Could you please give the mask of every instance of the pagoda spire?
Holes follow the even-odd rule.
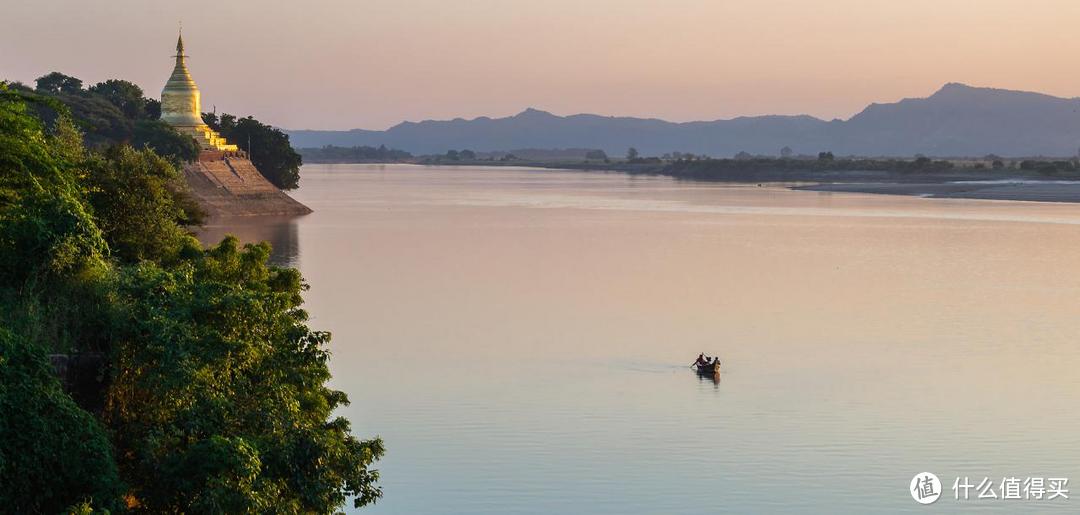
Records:
[[[184,46],[182,36],[182,23],[178,31],[178,38],[176,48],[177,52],[176,57],[180,58],[187,57],[184,54]]]
[[[179,33],[176,46],[175,65],[162,93],[162,112],[161,119],[175,126],[198,126],[202,125],[200,106],[200,93],[187,68],[182,35]]]
[[[177,52],[175,66],[162,91],[161,100],[161,120],[169,124],[182,133],[194,137],[203,149],[230,152],[238,151],[237,146],[229,143],[216,132],[210,129],[202,119],[201,108],[201,95],[186,66],[181,27],[176,46]]]

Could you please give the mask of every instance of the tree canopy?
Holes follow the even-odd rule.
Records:
[[[350,434],[349,422],[333,413],[349,401],[344,393],[327,388],[329,334],[309,328],[301,304],[306,286],[297,270],[267,265],[269,245],[242,245],[231,237],[206,250],[183,227],[192,220],[176,167],[150,150],[120,144],[87,151],[65,107],[52,97],[0,87],[0,504],[16,512],[119,511],[142,512],[283,512],[333,513],[351,497],[355,506],[370,504],[381,495],[373,465],[384,453],[380,439],[360,440]],[[103,355],[100,385],[88,398],[66,391],[48,363],[48,353]],[[43,106],[58,114],[47,125],[34,115]]]
[[[64,92],[62,93],[76,94],[81,92],[83,82],[79,79],[54,71],[35,80],[37,90],[44,93],[50,93],[54,94]]]
[[[0,415],[0,482],[0,503],[12,513],[60,513],[81,502],[92,500],[98,509],[119,510],[124,486],[120,481],[105,429],[91,414],[82,409],[63,391],[51,368],[45,352],[38,343],[0,327]]]
[[[63,104],[82,133],[87,146],[98,148],[125,143],[139,149],[148,148],[178,164],[196,159],[200,150],[197,140],[179,133],[167,124],[159,120],[161,107],[157,99],[147,98],[139,86],[127,80],[111,79],[84,88],[80,79],[58,72],[52,72],[37,79],[33,94],[58,100]],[[262,123],[250,116],[241,118],[228,114],[203,113],[204,121],[228,140],[247,152],[251,160],[266,179],[279,188],[289,190],[297,188],[302,157],[290,145],[288,135],[279,129]],[[52,123],[58,115],[50,104],[38,104],[36,108],[38,116],[48,123]]]
[[[280,189],[290,190],[298,187],[300,167],[303,159],[290,145],[288,135],[279,129],[262,123],[250,116],[239,118],[229,114],[218,115],[211,113],[203,113],[203,119],[210,127],[219,132],[229,141],[248,153],[249,158],[264,177]]]
[[[177,163],[194,160],[199,152],[199,145],[193,138],[179,133],[160,120],[160,102],[154,99],[146,98],[141,88],[135,84],[124,80],[110,79],[83,89],[81,80],[58,72],[52,72],[37,79],[34,94],[59,101],[81,131],[87,146],[100,148],[125,142],[137,148],[149,148]],[[48,123],[53,123],[59,114],[50,103],[38,103],[35,108],[39,117]]]
[[[118,108],[127,117],[132,119],[147,118],[145,109],[147,101],[144,97],[142,89],[133,83],[123,80],[111,79],[89,87],[87,91],[101,96]]]

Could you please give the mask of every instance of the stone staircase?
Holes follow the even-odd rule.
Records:
[[[201,155],[197,165],[201,172],[216,185],[235,195],[263,194],[278,191],[272,184],[263,177],[248,159],[241,157],[224,155],[219,159],[205,159]]]
[[[185,166],[184,173],[193,195],[211,216],[299,215],[310,213],[310,209],[291,198],[266,180],[242,152],[229,152],[208,150],[201,153],[198,160]]]

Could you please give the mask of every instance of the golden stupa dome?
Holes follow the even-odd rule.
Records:
[[[175,127],[196,127],[205,125],[201,117],[200,93],[186,66],[182,35],[178,39],[176,48],[177,50],[175,66],[171,75],[162,91],[161,102],[161,119]]]
[[[219,134],[206,125],[202,119],[200,93],[186,66],[182,36],[180,35],[177,42],[176,62],[172,73],[162,90],[161,103],[161,120],[176,128],[180,132],[194,137],[203,149],[233,152],[238,150],[237,146],[229,143]]]

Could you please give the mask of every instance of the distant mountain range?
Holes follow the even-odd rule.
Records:
[[[895,103],[871,105],[848,120],[826,121],[809,116],[773,116],[743,117],[727,120],[675,123],[662,120],[582,114],[562,117],[531,108],[511,117],[464,120],[405,122],[383,131],[353,129],[348,131],[288,130],[293,147],[384,145],[418,154],[441,154],[453,148],[489,152],[521,148],[595,148],[620,157],[631,145],[647,156],[677,151],[727,158],[741,151],[776,156],[785,145],[798,154],[813,154],[827,150],[839,155],[888,156],[922,155],[948,157],[999,155],[1011,157],[1076,155],[1080,142],[1080,98],[1065,99],[1037,93],[973,87],[951,82],[929,97],[908,99]]]

